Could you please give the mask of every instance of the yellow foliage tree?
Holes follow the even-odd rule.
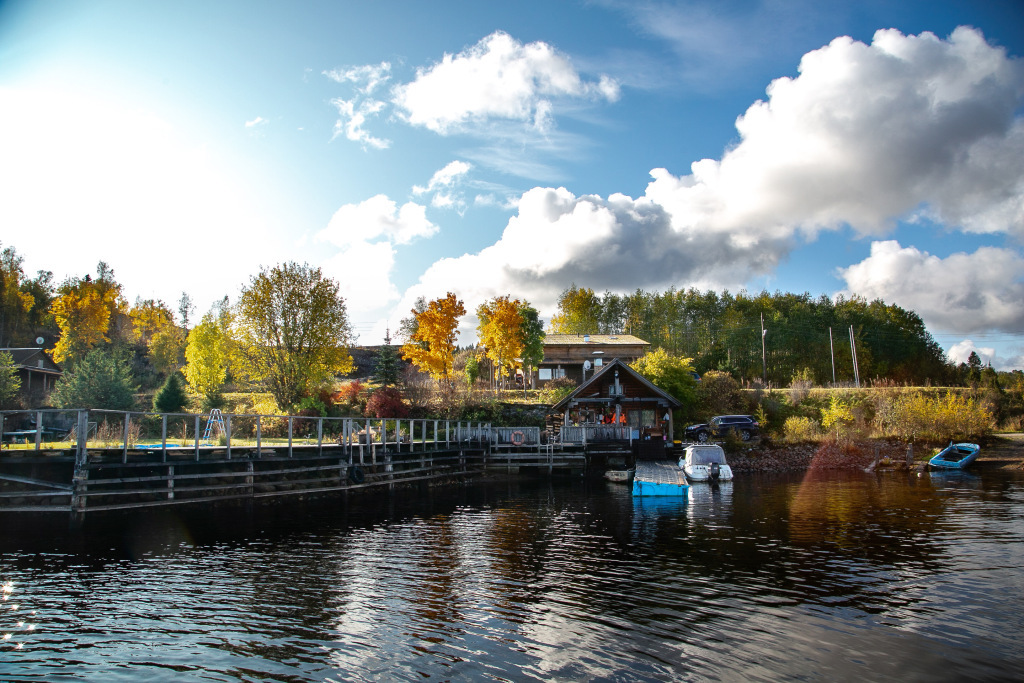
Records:
[[[116,303],[116,292],[112,290],[100,291],[89,282],[83,282],[80,287],[68,291],[54,301],[51,307],[51,312],[60,330],[60,336],[51,354],[56,363],[73,363],[99,343],[109,341],[107,334],[112,308]]]
[[[525,345],[524,319],[522,313],[524,304],[517,299],[510,299],[508,295],[495,298],[480,305],[476,312],[479,319],[478,332],[480,342],[485,348],[485,355],[493,361],[498,368],[499,377],[504,371],[510,373],[514,366],[512,360],[522,356]]]
[[[212,314],[208,312],[201,322],[190,331],[185,351],[186,365],[184,371],[185,377],[193,390],[203,396],[208,407],[214,407],[221,387],[226,379],[230,353],[227,331]]]
[[[132,324],[132,336],[135,341],[139,342],[148,347],[156,335],[173,325],[173,314],[162,301],[150,300],[137,300],[135,305],[130,309],[129,314]]]
[[[455,343],[459,334],[458,321],[466,312],[463,302],[457,299],[455,294],[448,292],[446,297],[429,302],[424,310],[419,312],[413,309],[412,313],[415,317],[415,329],[408,341],[402,348],[403,358],[413,363],[443,385],[450,383],[454,363]]]

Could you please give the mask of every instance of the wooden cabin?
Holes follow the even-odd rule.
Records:
[[[627,363],[632,362],[646,354],[650,346],[648,342],[632,335],[576,334],[547,334],[544,339],[544,358],[538,367],[538,382],[541,387],[548,381],[562,377],[566,377],[579,384],[590,378],[613,359],[619,359]]]
[[[624,360],[617,358],[603,364],[599,370],[567,396],[553,406],[552,411],[562,415],[561,439],[563,443],[570,442],[588,443],[601,441],[650,442],[652,447],[659,443],[665,447],[671,447],[674,435],[672,411],[682,406],[680,402],[632,369]]]
[[[25,404],[32,406],[41,406],[54,387],[57,380],[63,375],[62,371],[42,348],[0,348],[0,352],[10,353],[18,376],[21,380],[21,386],[19,393]]]

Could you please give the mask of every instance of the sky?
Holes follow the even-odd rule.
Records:
[[[486,299],[505,294],[529,301],[549,321],[561,292],[571,285],[619,293],[687,288],[877,298],[917,312],[953,362],[975,351],[996,369],[1024,369],[1024,2],[1018,0],[860,2],[742,1],[347,2],[0,0],[0,246],[16,248],[29,275],[49,269],[59,281],[109,263],[129,300],[156,298],[173,308],[186,291],[200,316],[225,295],[233,300],[259,270],[287,261],[307,263],[339,282],[359,344],[379,344],[421,296],[430,300],[455,291],[471,313]],[[467,315],[459,343],[473,342],[476,320]]]

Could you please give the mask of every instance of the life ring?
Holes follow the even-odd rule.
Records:
[[[348,468],[348,477],[354,484],[362,484],[365,480],[365,474],[359,466],[353,465]]]
[[[511,443],[515,446],[521,446],[525,441],[525,435],[521,430],[517,430],[511,433]]]

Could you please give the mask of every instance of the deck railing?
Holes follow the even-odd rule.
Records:
[[[584,425],[563,425],[560,434],[560,439],[563,444],[573,443],[585,445],[589,443],[612,442],[627,442],[631,443],[638,438],[638,430],[629,426],[596,424],[586,424]]]

